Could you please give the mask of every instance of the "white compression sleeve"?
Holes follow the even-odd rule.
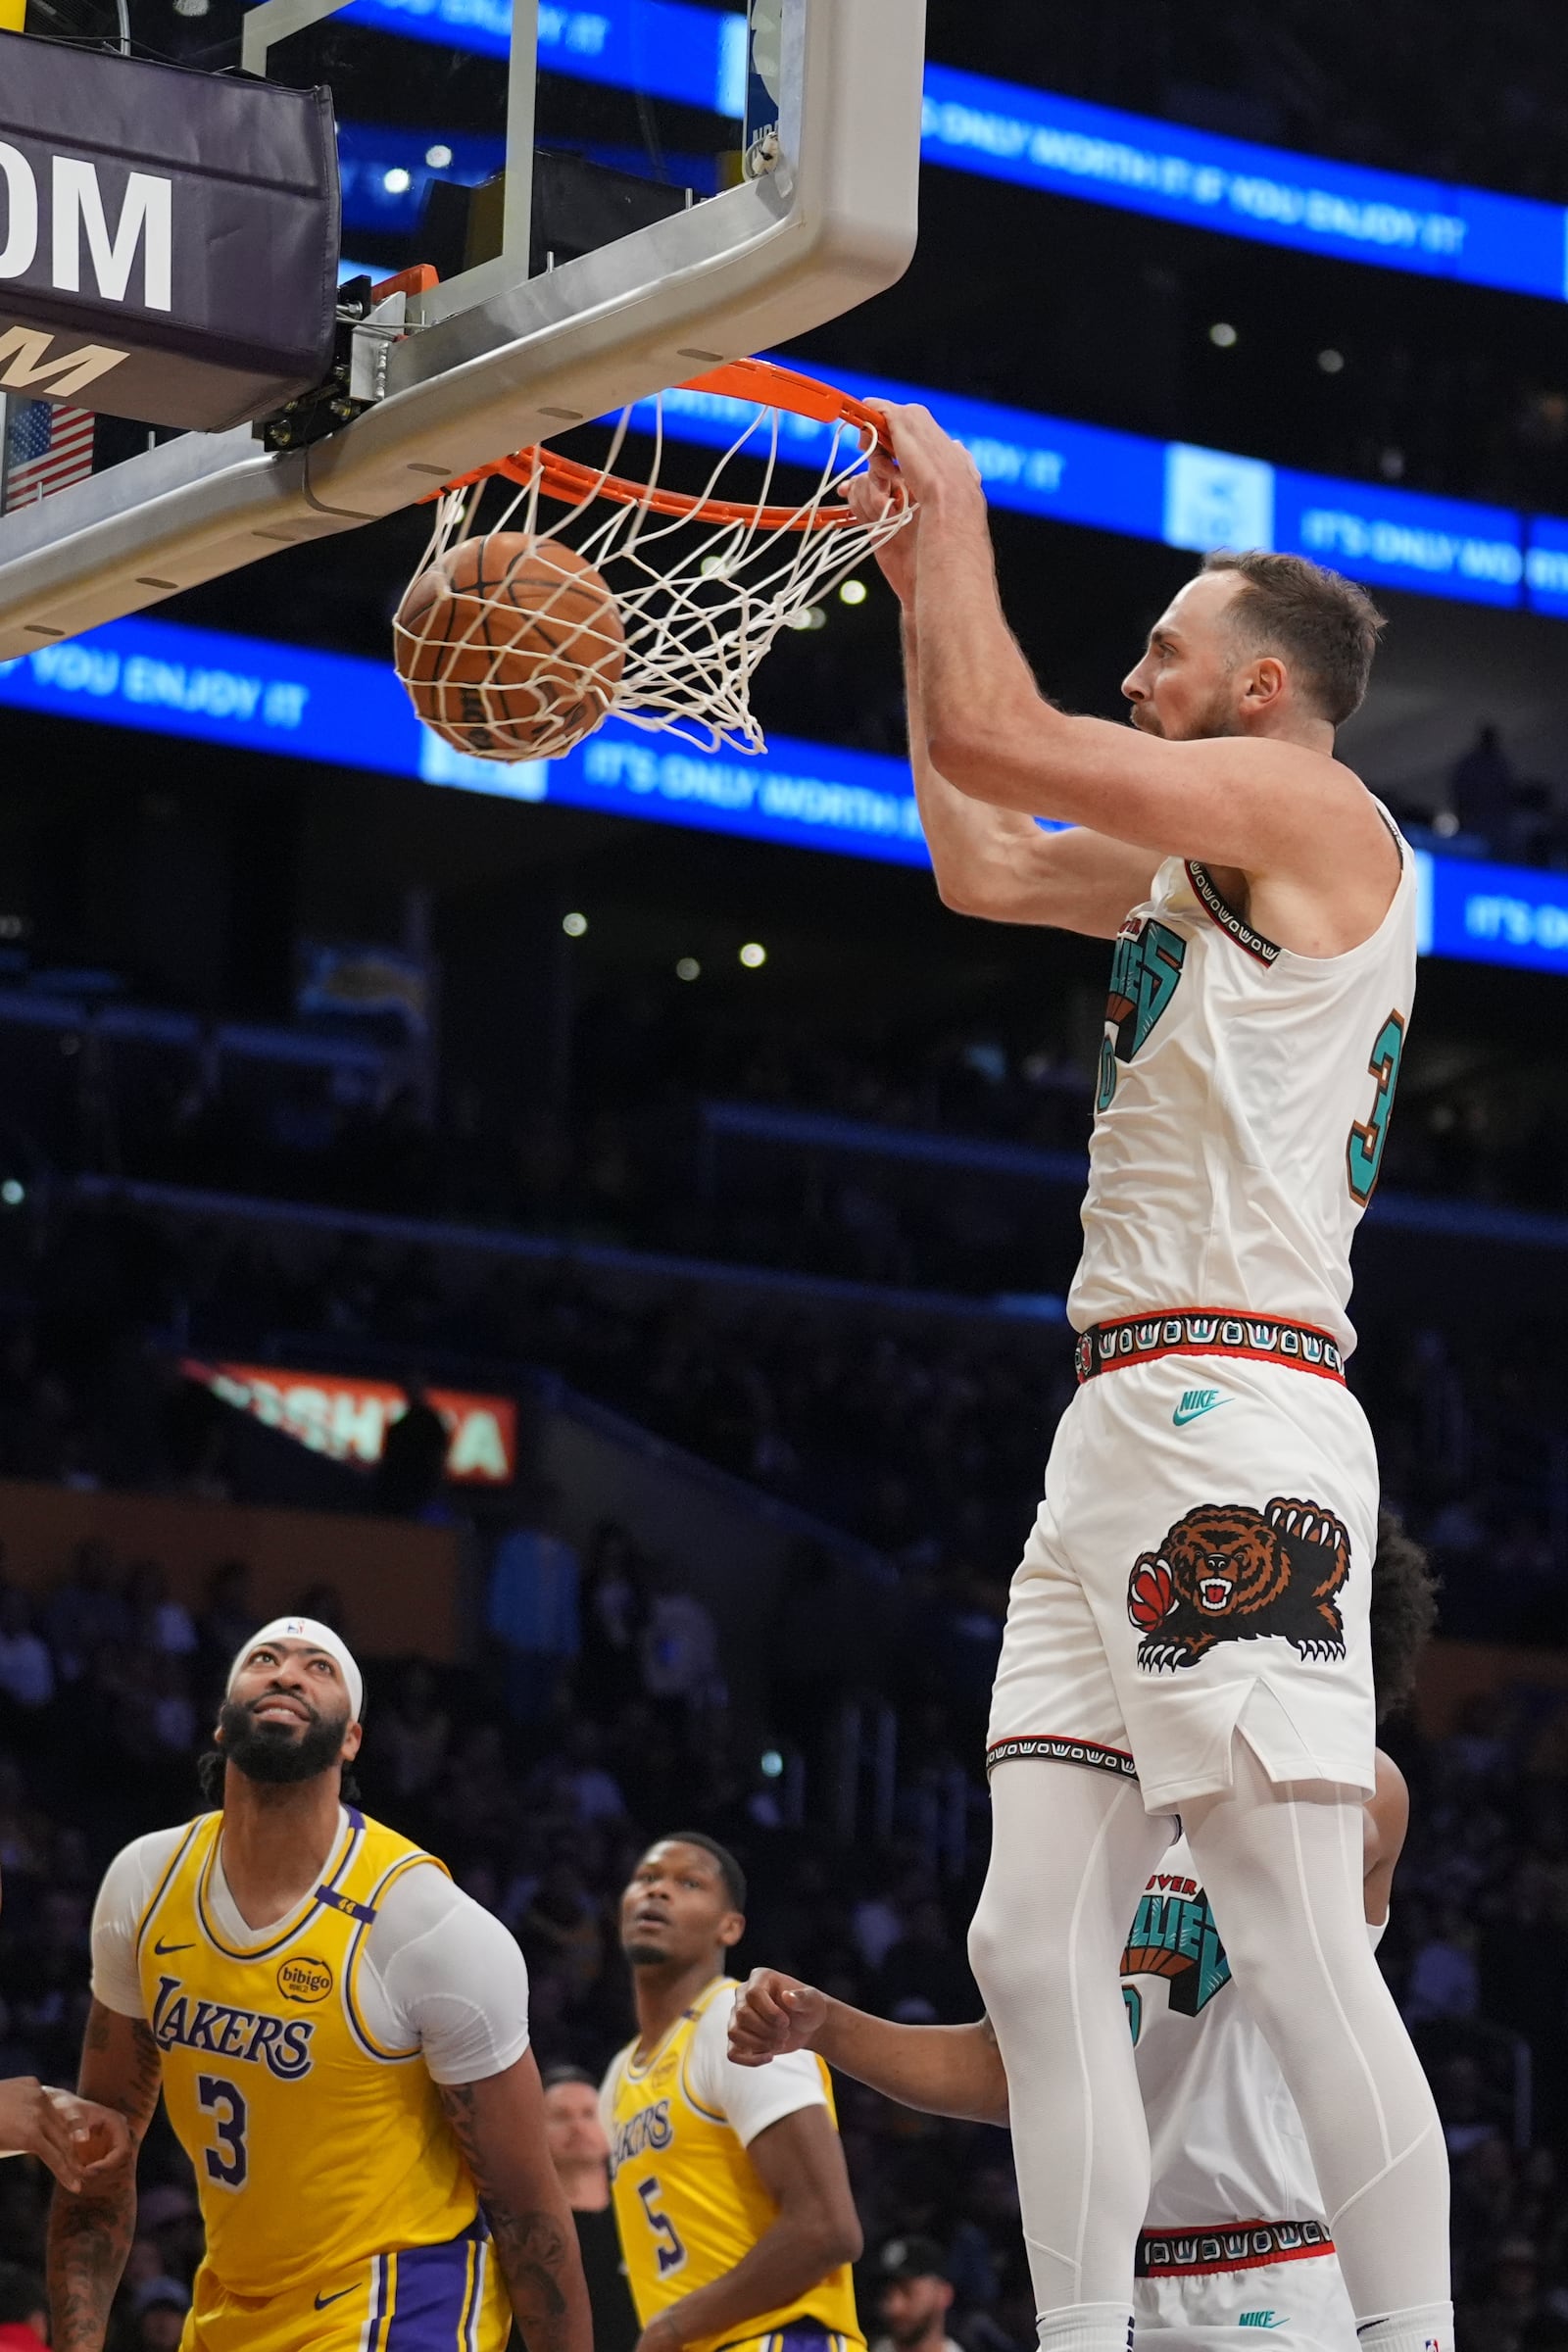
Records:
[[[1274,1786],[1248,1743],[1244,1729],[1235,1741],[1233,1789],[1184,1807],[1184,1822],[1238,1987],[1280,2064],[1305,2132],[1354,2312],[1359,2322],[1445,2306],[1448,2295],[1448,2175],[1442,2129],[1428,2083],[1367,1939],[1363,1906],[1363,1801],[1358,1792],[1325,1784]]]
[[[1135,2246],[1149,2201],[1149,2144],[1119,1973],[1120,1957],[1140,1893],[1173,1836],[1170,1820],[1146,1815],[1137,1783],[1070,1764],[1020,1759],[999,1764],[992,1776],[993,1843],[989,1871],[970,1935],[969,1954],[1006,2070],[1023,2230],[1044,2341],[1123,2352],[1130,2323]]]

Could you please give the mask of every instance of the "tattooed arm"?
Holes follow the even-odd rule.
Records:
[[[111,2306],[133,2235],[136,2206],[135,2154],[157,2105],[162,2081],[158,2048],[145,2022],[111,2010],[94,1999],[87,2026],[78,2084],[80,2094],[122,2117],[128,2132],[125,2146],[108,2168],[96,2167],[78,2193],[57,2188],[51,2209],[48,2244],[48,2277],[54,2352],[102,2352]]]
[[[532,2052],[527,2050],[502,2073],[474,2083],[438,2085],[441,2102],[468,2167],[491,2229],[516,2322],[529,2352],[592,2352],[592,2326],[575,2227],[548,2151],[540,2077]]]

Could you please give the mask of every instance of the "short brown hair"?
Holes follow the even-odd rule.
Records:
[[[1203,572],[1238,572],[1244,583],[1231,610],[1240,631],[1258,649],[1275,650],[1295,666],[1301,689],[1336,728],[1358,710],[1367,690],[1372,662],[1386,620],[1364,589],[1342,575],[1297,556],[1259,551],[1218,551],[1204,558]]]

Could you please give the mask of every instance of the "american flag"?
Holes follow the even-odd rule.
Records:
[[[13,401],[6,402],[5,460],[3,470],[5,513],[31,504],[74,483],[91,472],[95,417],[90,412],[48,400]]]

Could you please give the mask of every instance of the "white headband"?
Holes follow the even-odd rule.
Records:
[[[359,1721],[364,1706],[364,1688],[362,1672],[343,1639],[323,1622],[304,1617],[279,1617],[267,1624],[241,1647],[230,1668],[225,1691],[231,1693],[236,1677],[258,1646],[283,1639],[302,1641],[331,1656],[339,1667],[346,1686],[351,1707],[351,1720]]]

